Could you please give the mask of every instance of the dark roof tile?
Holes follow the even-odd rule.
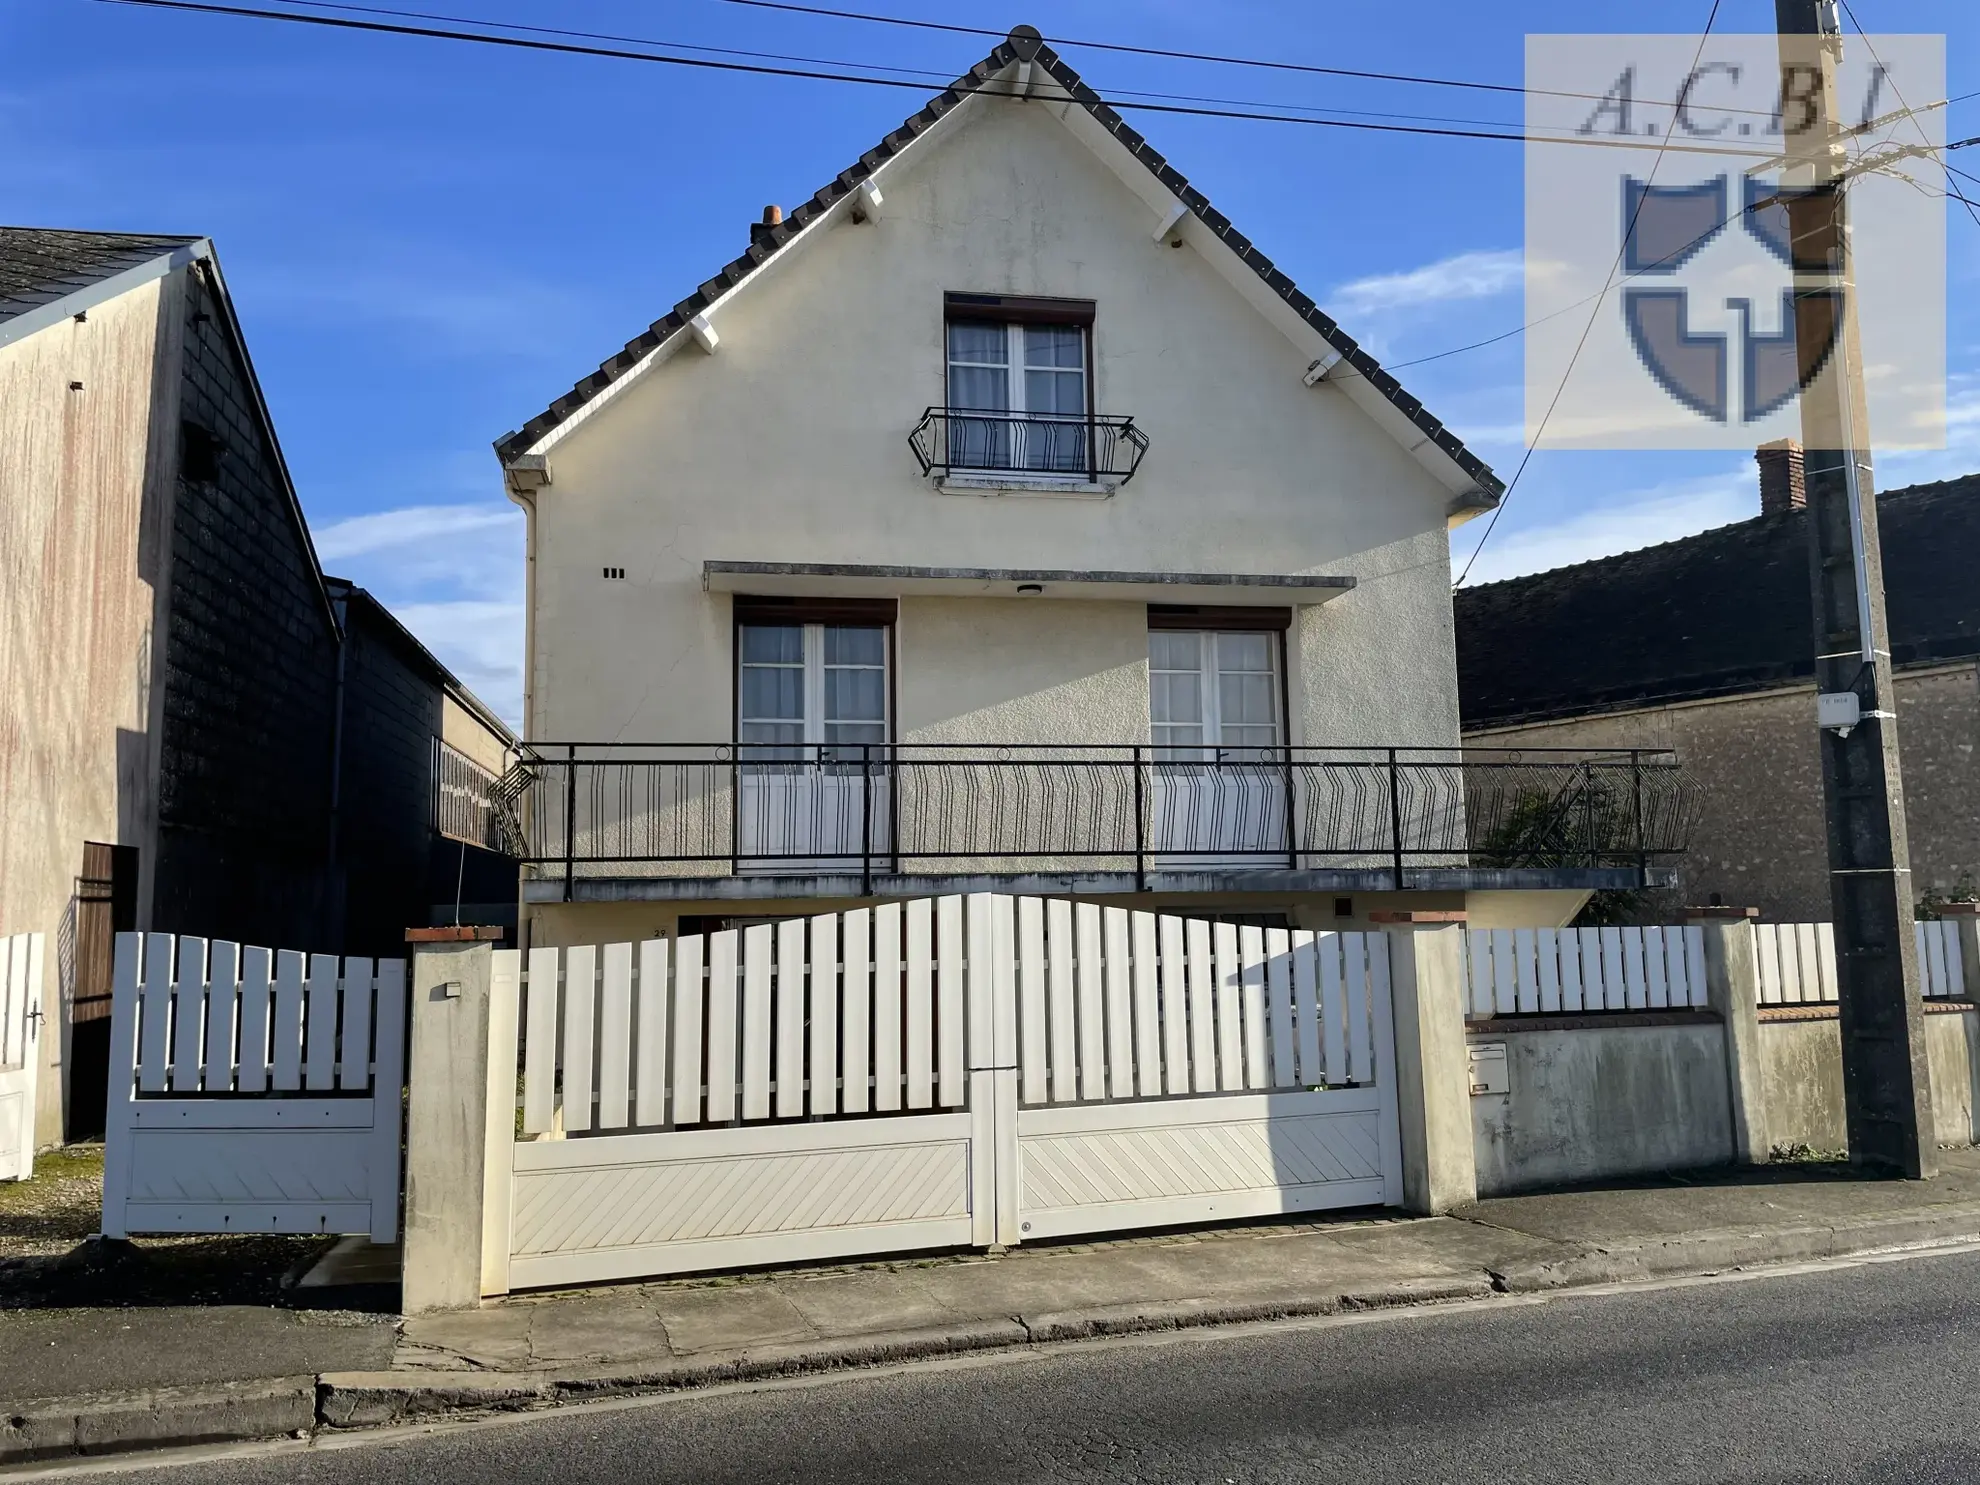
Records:
[[[99,232],[25,227],[0,227],[0,324],[196,241],[198,237]]]
[[[1454,594],[1461,717],[1466,728],[1519,723],[1735,693],[1807,678],[1813,674],[1812,603],[1804,512],[1757,517],[1647,549],[1459,591]],[[1881,494],[1878,507],[1893,658],[1899,665],[1980,656],[1980,491],[1978,474]]]

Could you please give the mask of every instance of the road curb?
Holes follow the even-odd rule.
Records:
[[[1195,1299],[1036,1312],[942,1326],[694,1355],[678,1359],[504,1372],[466,1369],[350,1372],[38,1400],[0,1412],[0,1468],[155,1448],[259,1440],[321,1432],[349,1432],[456,1417],[536,1410],[613,1397],[646,1395],[1067,1341],[1325,1316],[1387,1308],[1410,1308],[1487,1297],[1748,1269],[1914,1248],[1922,1250],[1980,1241],[1980,1204],[1964,1204],[1905,1216],[1763,1229],[1703,1231],[1584,1250],[1561,1257],[1328,1294],[1287,1293],[1255,1299]]]
[[[317,1377],[303,1376],[36,1400],[9,1405],[0,1420],[0,1465],[18,1465],[144,1449],[280,1437],[314,1430],[317,1419]]]
[[[1916,1247],[1943,1246],[1980,1239],[1980,1205],[1963,1204],[1899,1217],[1863,1218],[1841,1223],[1703,1231],[1591,1249],[1562,1258],[1518,1262],[1490,1271],[1496,1288],[1508,1293],[1529,1293],[1571,1287],[1713,1273]]]

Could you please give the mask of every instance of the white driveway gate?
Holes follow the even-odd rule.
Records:
[[[37,1077],[40,1056],[39,1035],[43,1020],[42,993],[44,962],[44,935],[23,933],[0,939],[0,1180],[28,1180],[33,1172]]]
[[[404,961],[308,955],[190,937],[118,934],[114,965],[110,1093],[106,1124],[103,1232],[114,1238],[136,1233],[233,1232],[364,1234],[383,1243],[397,1238],[406,1001]]]
[[[971,1245],[1285,1211],[1398,1202],[1402,1192],[1384,936],[1241,928],[1098,906],[985,894],[908,902],[666,941],[496,953],[490,1041],[497,1088],[521,1051],[521,1136],[491,1163],[482,1285],[487,1292],[765,1263]]]

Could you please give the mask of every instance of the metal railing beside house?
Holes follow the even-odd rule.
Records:
[[[1132,478],[1150,442],[1128,416],[1081,416],[949,409],[929,406],[908,439],[924,474],[1004,473],[1049,478],[1118,479],[1123,485]]]
[[[494,794],[501,777],[436,736],[433,740],[434,753],[432,809],[434,830],[443,837],[494,850],[504,849],[498,838]]]
[[[1411,867],[1635,869],[1639,880],[1686,849],[1691,806],[1675,754],[1652,750],[1345,748],[1174,749],[1151,746],[537,744],[489,791],[493,835],[541,876],[839,872],[1012,873],[1023,871],[1167,871],[1373,867],[1401,886]]]

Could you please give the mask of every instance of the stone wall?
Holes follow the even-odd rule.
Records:
[[[1681,863],[1681,890],[1687,901],[1706,901],[1716,892],[1728,903],[1757,907],[1772,921],[1818,921],[1830,917],[1820,766],[1812,686],[1797,685],[1736,696],[1467,733],[1466,742],[1560,747],[1640,746],[1676,749],[1697,808],[1690,850]],[[1915,891],[1951,894],[1980,876],[1980,665],[1966,663],[1901,670],[1895,689]]]

